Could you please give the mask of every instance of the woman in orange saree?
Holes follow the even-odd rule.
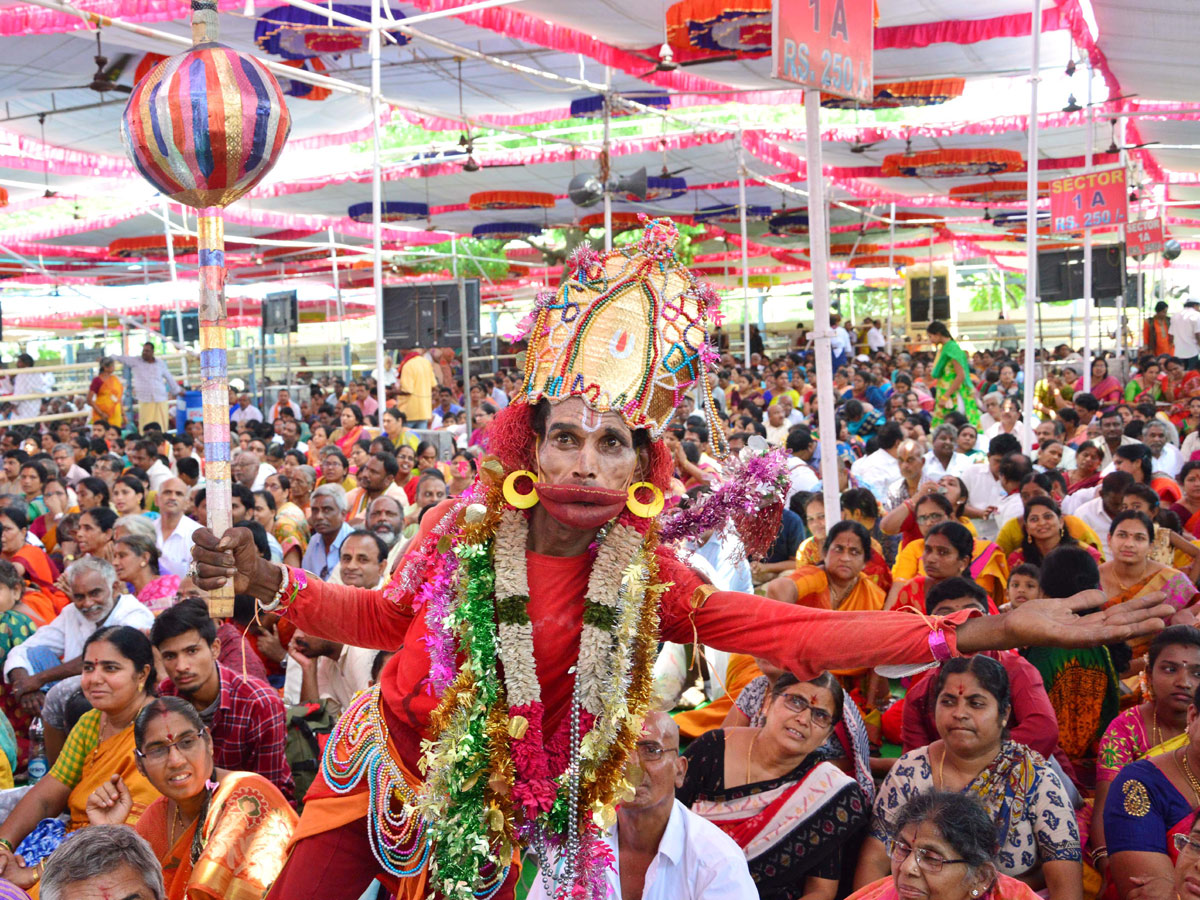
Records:
[[[99,373],[90,384],[87,402],[92,408],[93,412],[91,421],[119,427],[123,424],[121,403],[124,389],[121,379],[115,375],[115,361],[111,358],[103,358],[99,366]]]
[[[851,520],[843,520],[828,531],[825,542],[825,558],[822,566],[803,566],[770,582],[767,587],[767,596],[777,600],[817,609],[841,611],[869,611],[882,609],[887,595],[864,573],[866,561],[872,554],[870,535],[862,525]],[[865,668],[833,671],[848,691],[865,688],[865,694],[859,691],[867,707],[878,706],[884,701],[888,685],[886,679],[879,678]]]
[[[193,706],[179,697],[158,698],[141,711],[134,725],[138,768],[161,794],[134,824],[135,830],[147,840],[162,865],[167,900],[260,900],[281,870],[298,817],[278,789],[259,774],[214,769],[212,738]],[[111,781],[98,787],[88,802],[90,824],[124,824],[129,813],[129,795],[121,781]]]
[[[921,561],[925,574],[916,576],[907,582],[896,580],[884,606],[890,609],[913,609],[924,615],[927,611],[926,600],[930,589],[948,578],[960,576],[969,577],[975,550],[975,540],[966,527],[955,521],[946,521],[932,527],[925,537]],[[989,594],[989,613],[997,614],[995,598]]]
[[[848,900],[897,900],[919,896],[944,900],[1037,900],[1039,895],[1025,882],[999,872],[997,862],[996,825],[983,805],[970,794],[938,791],[916,795],[900,810],[895,833],[887,848],[890,859],[890,875],[866,884],[849,896]]]
[[[367,435],[364,425],[363,413],[358,407],[352,404],[348,404],[343,407],[340,417],[341,426],[330,435],[330,439],[339,449],[345,457],[349,458],[351,451],[358,440]]]
[[[70,732],[55,765],[18,802],[0,827],[0,856],[4,861],[4,877],[27,889],[38,881],[38,863],[52,852],[67,834],[89,825],[88,808],[92,794],[104,784],[122,783],[128,798],[130,818],[137,821],[158,793],[135,765],[134,719],[151,698],[148,692],[156,682],[152,648],[148,637],[133,627],[115,626],[97,629],[83,647],[81,689],[93,708],[82,715]],[[65,825],[59,816],[69,813],[69,823]]]
[[[12,563],[25,580],[28,588],[22,599],[36,625],[40,627],[48,624],[55,619],[70,601],[66,594],[55,585],[61,573],[53,561],[44,550],[26,543],[28,524],[24,511],[16,507],[9,507],[0,511],[0,557]]]
[[[1113,559],[1100,565],[1101,588],[1108,598],[1105,609],[1153,592],[1162,592],[1164,601],[1177,610],[1182,610],[1194,603],[1198,592],[1196,587],[1187,576],[1173,568],[1151,560],[1149,556],[1154,534],[1154,524],[1143,512],[1128,510],[1117,514],[1110,527],[1109,541]],[[1135,657],[1142,656],[1148,649],[1151,642],[1148,636],[1129,642]]]

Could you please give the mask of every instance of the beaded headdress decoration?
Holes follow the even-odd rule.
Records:
[[[600,255],[587,246],[575,252],[558,291],[539,296],[530,331],[522,393],[531,405],[544,398],[554,401],[577,395],[597,412],[616,411],[632,429],[646,428],[656,440],[663,434],[685,394],[700,384],[713,447],[723,453],[726,445],[723,432],[715,416],[708,371],[719,356],[708,340],[709,325],[719,323],[719,297],[709,285],[701,283],[676,257],[677,229],[670,219],[642,219],[646,224],[641,241]]]

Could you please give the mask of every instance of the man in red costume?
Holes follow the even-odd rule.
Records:
[[[233,529],[219,539],[203,529],[195,535],[196,577],[209,590],[233,577],[235,588],[280,611],[306,633],[357,646],[397,651],[382,671],[379,687],[359,696],[329,739],[320,776],[309,791],[294,850],[269,896],[278,900],[310,896],[357,897],[377,876],[400,898],[510,896],[519,870],[509,864],[520,845],[537,850],[549,881],[597,896],[607,861],[596,838],[629,786],[621,777],[649,702],[649,668],[659,639],[757,655],[807,680],[827,669],[926,663],[953,655],[1018,646],[1104,643],[1160,628],[1169,609],[1150,598],[1079,617],[1074,612],[1103,604],[1096,591],[1062,601],[1032,600],[1005,616],[969,618],[967,611],[936,620],[905,613],[817,611],[740,593],[715,591],[656,541],[657,515],[674,466],[661,437],[682,391],[703,373],[701,345],[715,299],[674,262],[670,223],[652,222],[641,245],[601,256],[582,254],[557,296],[538,301],[523,395],[493,420],[491,450],[472,494],[433,509],[390,585],[381,592],[328,584],[258,557],[248,531]],[[548,873],[547,859],[564,861]]]

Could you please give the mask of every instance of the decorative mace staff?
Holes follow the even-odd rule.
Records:
[[[289,135],[291,120],[282,91],[272,74],[256,59],[218,43],[217,5],[215,0],[191,0],[193,48],[160,62],[134,87],[122,117],[122,134],[127,154],[142,176],[168,198],[198,210],[200,359],[208,528],[219,537],[231,526],[231,468],[223,209],[253,188],[275,164]],[[210,595],[209,608],[213,617],[228,617],[234,612],[232,581]]]

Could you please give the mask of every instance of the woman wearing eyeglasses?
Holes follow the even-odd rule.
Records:
[[[1025,883],[1000,872],[996,858],[996,830],[992,819],[978,801],[966,794],[937,791],[917,796],[900,809],[896,819],[897,834],[888,845],[890,874],[859,889],[846,900],[896,900],[918,898],[925,900],[1035,900],[1037,894]]]
[[[232,772],[214,767],[212,738],[194,707],[179,697],[161,697],[143,709],[134,723],[137,768],[163,796],[154,801],[133,826],[150,844],[163,869],[166,900],[206,900],[210,898],[245,898],[262,896],[280,871],[298,818],[278,789],[262,776],[248,772]],[[119,775],[98,787],[88,800],[87,813],[91,824],[125,824],[130,811],[130,793]]]
[[[841,718],[844,699],[842,688],[828,672],[809,682],[801,682],[786,672],[775,681],[765,711],[765,724],[760,728],[727,728],[707,732],[687,749],[688,771],[676,798],[727,833],[743,848],[761,900],[833,900],[841,872],[841,851],[867,822],[867,804],[856,780],[816,754]]]
[[[915,798],[936,791],[953,791],[976,797],[990,814],[999,850],[995,858],[998,871],[1021,880],[1037,890],[1047,889],[1050,900],[1078,900],[1083,896],[1080,840],[1073,810],[1061,782],[1039,754],[1007,738],[1005,727],[1011,707],[1010,685],[1004,667],[994,659],[979,655],[946,661],[937,675],[935,721],[940,740],[902,755],[884,781],[876,797],[870,833],[861,850],[854,882],[859,888],[884,876],[889,870],[888,842],[900,837],[903,808]]]
[[[154,787],[135,769],[133,719],[151,699],[156,681],[151,642],[141,631],[128,626],[100,627],[86,640],[81,655],[81,689],[93,708],[79,717],[51,770],[26,792],[0,826],[0,875],[25,889],[37,883],[41,874],[41,863],[63,840],[65,834],[88,825],[87,803],[95,788],[118,772],[125,779],[132,817],[139,817],[157,796]],[[59,816],[68,813],[71,819],[65,827]]]
[[[1188,831],[1174,834],[1172,844],[1176,854],[1173,877],[1170,887],[1164,884],[1165,879],[1144,877],[1134,879],[1140,884],[1128,893],[1130,900],[1146,900],[1163,897],[1173,900],[1200,900],[1200,813],[1193,818]]]
[[[1180,746],[1150,758],[1136,760],[1123,767],[1108,790],[1103,813],[1105,847],[1108,857],[1108,873],[1115,888],[1115,895],[1123,900],[1153,900],[1173,898],[1175,889],[1174,862],[1179,854],[1177,838],[1194,830],[1195,811],[1200,801],[1200,688],[1196,688],[1188,710],[1184,741]]]

